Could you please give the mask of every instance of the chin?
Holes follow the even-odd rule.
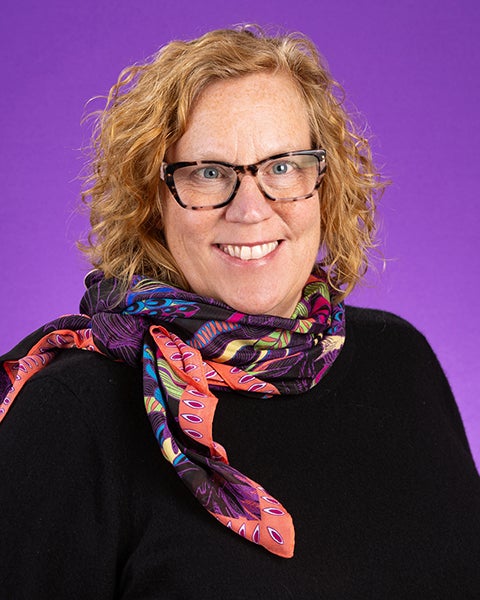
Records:
[[[293,312],[296,303],[292,306],[289,305],[286,309],[286,303],[284,303],[280,300],[274,299],[267,301],[263,298],[257,302],[253,301],[251,297],[250,297],[244,301],[240,301],[236,297],[232,302],[224,301],[236,311],[252,315],[269,315],[289,318]]]

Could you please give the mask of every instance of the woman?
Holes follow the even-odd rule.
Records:
[[[127,69],[113,88],[97,129],[92,174],[85,196],[90,203],[92,230],[86,250],[96,270],[88,275],[80,315],[63,317],[39,329],[3,358],[0,442],[2,451],[2,587],[7,598],[475,598],[480,592],[477,566],[480,555],[480,484],[450,388],[426,340],[404,320],[384,312],[344,308],[342,301],[365,271],[374,241],[374,200],[383,187],[372,164],[367,141],[357,134],[336,93],[338,89],[309,40],[293,36],[270,37],[244,29],[213,31],[191,42],[171,42],[149,64]]]

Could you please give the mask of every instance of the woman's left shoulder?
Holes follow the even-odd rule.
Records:
[[[425,336],[409,321],[393,313],[383,310],[346,306],[346,319],[347,335],[354,337],[357,348],[364,351],[373,352],[372,356],[383,356],[385,360],[393,358],[397,361],[408,363],[412,360],[423,360],[436,369],[440,368],[435,354]]]
[[[364,308],[348,305],[345,308],[347,323],[356,327],[377,335],[386,334],[403,333],[407,335],[419,336],[425,339],[424,337],[413,324],[401,316],[385,310],[369,308]]]
[[[435,353],[424,335],[408,321],[397,315],[387,311],[347,306],[346,310],[347,338],[350,334],[355,350],[354,371],[364,381],[374,397],[382,398],[383,403],[387,402],[392,410],[401,410],[404,416],[408,412],[417,424],[423,420],[431,426],[441,421],[446,428],[453,432],[469,454],[469,446],[460,414],[452,392],[451,386]],[[373,394],[380,387],[384,393]]]
[[[445,375],[433,350],[426,338],[415,326],[405,319],[388,311],[346,306],[346,321],[347,341],[349,336],[354,343],[357,359],[364,363],[364,369],[368,364],[374,371],[382,373],[384,381],[390,373],[391,377],[399,376],[405,381],[418,378],[425,380],[436,381],[449,388]]]

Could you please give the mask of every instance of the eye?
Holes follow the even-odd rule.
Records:
[[[271,171],[273,175],[284,175],[290,173],[291,171],[294,167],[291,162],[283,161],[278,161],[280,162],[276,162],[271,165]]]
[[[194,172],[194,176],[200,179],[212,180],[216,180],[221,178],[225,176],[218,167],[213,165],[208,165],[199,169]]]

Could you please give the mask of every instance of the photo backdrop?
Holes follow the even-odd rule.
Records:
[[[477,463],[480,467],[480,370],[478,344],[480,317],[477,282],[480,271],[479,246],[479,143],[480,3],[476,0],[413,1],[291,0],[262,1],[186,0],[84,0],[78,3],[53,0],[4,0],[0,27],[3,62],[1,105],[1,158],[0,244],[3,261],[0,302],[0,352],[6,351],[27,333],[58,315],[77,311],[88,266],[75,249],[75,241],[87,228],[87,219],[78,212],[80,177],[86,156],[79,150],[88,143],[89,126],[80,124],[88,99],[106,93],[124,66],[143,60],[173,38],[189,39],[212,29],[246,22],[301,31],[311,37],[325,56],[335,77],[344,85],[349,102],[362,114],[372,136],[376,159],[393,183],[384,194],[380,210],[382,247],[387,269],[370,275],[367,286],[353,293],[350,303],[390,310],[411,321],[429,340],[442,363],[455,394]],[[99,108],[98,100],[89,106]]]

